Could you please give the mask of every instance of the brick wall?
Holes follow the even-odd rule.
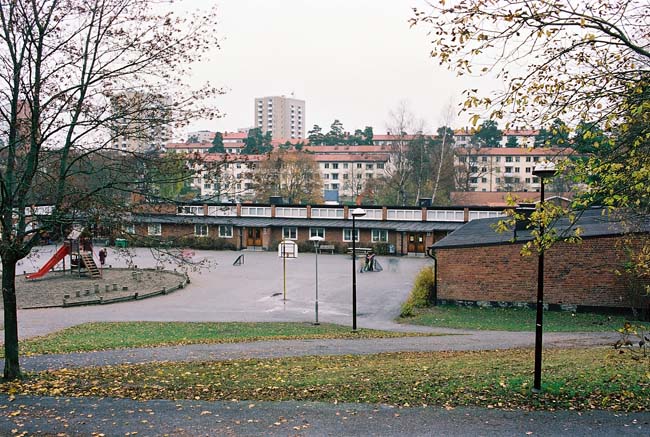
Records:
[[[438,299],[481,301],[536,302],[538,256],[521,257],[521,244],[509,244],[492,246],[437,249],[436,254],[438,265]],[[544,303],[555,304],[618,307],[629,306],[624,281],[613,272],[621,261],[620,254],[616,249],[617,238],[613,237],[585,238],[581,244],[558,243],[545,253]]]

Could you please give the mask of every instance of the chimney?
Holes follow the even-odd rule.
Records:
[[[536,207],[536,203],[521,203],[516,206],[515,212],[519,215],[523,215],[523,218],[517,218],[515,225],[514,234],[515,241],[518,233],[516,232],[526,230],[530,222],[530,218],[531,214],[535,211]]]

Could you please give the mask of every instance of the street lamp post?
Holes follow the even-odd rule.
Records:
[[[366,215],[366,211],[361,208],[356,208],[349,213],[352,215],[352,301],[353,323],[353,332],[356,332],[357,328],[357,322],[356,318],[357,314],[356,307],[356,228],[355,219],[362,216]]]
[[[310,237],[310,241],[314,241],[315,257],[315,320],[314,325],[319,325],[318,314],[319,297],[318,296],[318,256],[320,243],[325,239],[320,236],[314,236]]]
[[[543,240],[545,231],[544,218],[543,216],[540,221],[539,230],[539,237],[541,241],[541,245],[539,249],[538,260],[537,296],[536,315],[535,355],[534,382],[532,391],[535,393],[541,393],[542,344],[543,332],[543,313],[544,291],[544,242]],[[534,167],[532,174],[540,178],[540,209],[543,214],[544,210],[545,194],[545,179],[554,176],[556,172],[555,164],[551,162],[545,162],[539,164]]]

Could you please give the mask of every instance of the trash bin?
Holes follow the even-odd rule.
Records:
[[[389,244],[388,246],[388,250],[389,254],[395,254],[396,252],[396,248],[394,244]]]
[[[122,248],[126,248],[127,246],[127,240],[118,238],[119,239],[115,239],[115,247]]]

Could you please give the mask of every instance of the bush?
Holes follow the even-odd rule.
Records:
[[[237,250],[236,245],[226,239],[220,238],[185,236],[182,237],[156,238],[130,239],[129,244],[133,246],[145,247],[178,248],[189,248],[203,250]]]
[[[427,266],[420,270],[416,278],[412,289],[408,299],[402,306],[400,317],[408,317],[413,316],[415,308],[424,308],[429,306],[433,299],[433,295],[435,283],[435,275],[434,266]]]
[[[372,245],[372,248],[375,254],[380,255],[389,255],[389,243],[376,243]]]

